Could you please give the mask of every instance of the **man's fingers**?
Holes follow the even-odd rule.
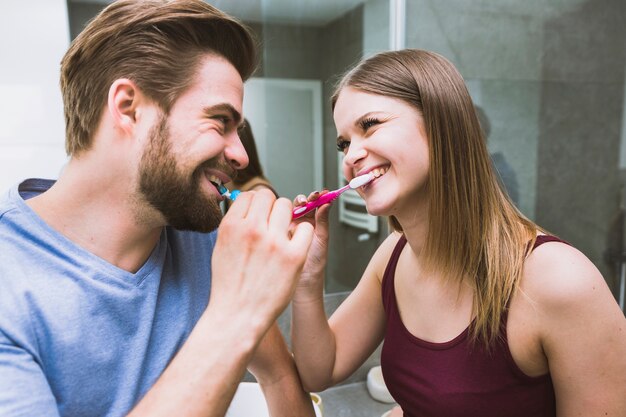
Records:
[[[251,221],[253,225],[266,225],[269,219],[269,215],[273,205],[275,198],[274,194],[269,189],[260,189],[262,190],[253,191],[254,196],[247,213],[246,218]]]
[[[292,205],[288,199],[284,198],[278,198],[274,203],[269,219],[269,227],[278,231],[281,233],[287,232],[292,219]]]
[[[291,242],[294,247],[294,250],[298,253],[306,254],[311,244],[313,238],[314,230],[313,226],[307,222],[303,222],[295,226],[291,239]]]
[[[253,193],[249,192],[242,192],[232,204],[229,209],[225,217],[234,218],[245,218],[248,212],[253,197]]]

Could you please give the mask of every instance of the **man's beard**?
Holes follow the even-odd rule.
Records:
[[[216,196],[206,196],[202,191],[200,183],[204,175],[203,170],[209,166],[218,166],[210,161],[195,169],[192,174],[185,174],[179,170],[175,157],[172,153],[167,116],[162,116],[158,123],[152,128],[149,134],[149,143],[142,156],[139,168],[139,191],[147,202],[162,213],[169,225],[179,230],[189,230],[201,232],[210,232],[217,228],[222,218],[222,214]]]

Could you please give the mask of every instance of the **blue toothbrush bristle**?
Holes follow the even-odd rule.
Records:
[[[240,191],[239,190],[235,190],[229,191],[224,185],[220,185],[218,189],[219,193],[223,196],[233,201],[237,198],[240,193]]]
[[[234,190],[230,192],[230,197],[229,197],[233,202],[238,197],[241,192],[238,190]]]

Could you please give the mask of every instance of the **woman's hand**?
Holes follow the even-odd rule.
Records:
[[[314,226],[314,235],[301,275],[297,290],[316,288],[323,285],[324,272],[327,261],[328,249],[329,227],[329,213],[331,204],[326,204],[292,222],[294,225],[303,222],[308,222]],[[302,206],[308,202],[316,200],[322,195],[328,192],[328,190],[322,190],[324,191],[311,193],[308,198],[303,195],[298,195],[294,200],[294,207]]]

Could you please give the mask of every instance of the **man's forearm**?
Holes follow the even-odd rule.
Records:
[[[151,416],[219,417],[224,416],[251,357],[265,329],[252,327],[249,320],[242,320],[247,316],[240,314],[231,316],[211,314],[210,307],[200,319],[186,342],[156,383],[128,416],[132,417]]]

